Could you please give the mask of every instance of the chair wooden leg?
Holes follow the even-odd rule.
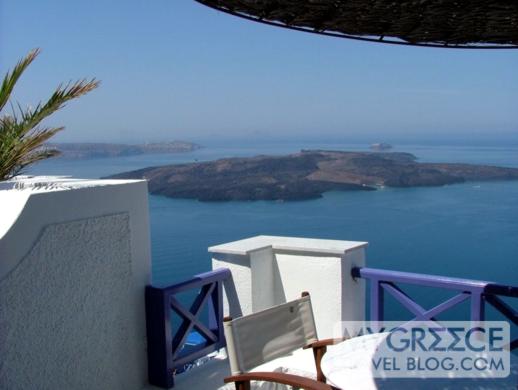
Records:
[[[250,381],[236,381],[235,384],[236,390],[250,390]]]
[[[323,373],[321,369],[321,361],[327,349],[325,346],[319,346],[321,347],[313,348],[313,352],[316,366],[317,376],[317,381],[325,383],[326,381],[325,375]]]
[[[305,377],[289,374],[277,372],[250,372],[227,377],[224,380],[225,383],[235,382],[237,390],[250,390],[250,381],[262,381],[283,384],[290,386],[297,389],[314,390],[337,390],[324,383]]]

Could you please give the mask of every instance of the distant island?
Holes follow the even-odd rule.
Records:
[[[321,197],[324,192],[335,190],[352,190],[371,191],[383,186],[396,187],[439,186],[470,181],[497,180],[518,180],[518,169],[499,167],[453,163],[418,163],[414,155],[407,153],[385,152],[353,152],[306,150],[299,153],[283,156],[260,156],[248,158],[235,158],[221,159],[216,161],[152,167],[111,176],[111,178],[146,178],[149,182],[150,193],[176,198],[189,198],[206,201],[253,200],[301,200]]]
[[[149,143],[132,145],[124,144],[98,143],[54,143],[45,145],[46,148],[59,150],[61,158],[78,159],[95,158],[118,157],[130,156],[146,154],[158,154],[179,153],[190,152],[198,149],[202,146],[194,143],[182,141],[171,141],[173,142]]]

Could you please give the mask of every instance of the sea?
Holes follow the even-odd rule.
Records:
[[[179,282],[211,268],[211,260],[207,247],[214,245],[262,234],[346,240],[368,241],[367,266],[377,268],[492,281],[518,286],[518,181],[496,181],[492,182],[471,182],[438,187],[404,188],[385,188],[367,192],[329,192],[319,199],[291,202],[265,201],[202,202],[186,199],[172,199],[160,196],[149,195],[149,205],[152,248],[152,284],[163,286]],[[349,150],[369,150],[368,144],[314,143],[265,143],[221,145],[208,146],[189,153],[77,160],[58,158],[45,161],[33,167],[28,174],[67,175],[83,178],[96,178],[144,167],[212,160],[225,157],[286,154],[306,149]],[[510,146],[494,147],[405,145],[395,147],[394,151],[413,153],[421,162],[456,162],[494,165],[518,168],[518,147]],[[409,293],[415,294],[425,308],[446,297],[448,292],[411,288]],[[405,318],[409,314],[395,303],[388,301],[387,305],[393,309],[387,319]]]

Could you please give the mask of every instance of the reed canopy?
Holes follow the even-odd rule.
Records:
[[[415,0],[411,1],[399,0],[195,0],[200,3],[224,12],[255,21],[287,28],[346,38],[397,44],[459,48],[518,48],[518,0]]]

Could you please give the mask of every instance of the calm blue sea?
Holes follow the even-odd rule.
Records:
[[[369,241],[367,260],[370,267],[488,280],[518,285],[518,182],[501,182],[469,183],[433,188],[387,189],[371,192],[329,192],[322,199],[294,202],[243,202],[205,203],[192,200],[179,200],[150,195],[150,211],[153,263],[153,282],[159,285],[173,283],[210,269],[210,259],[206,248],[212,245],[260,234]],[[224,157],[294,152],[304,148],[321,148],[339,150],[367,150],[367,145],[315,144],[287,144],[273,145],[263,144],[250,147],[208,147],[191,153],[175,155],[152,155],[118,158],[72,161],[57,159],[41,163],[29,172],[36,174],[62,174],[92,178],[153,165],[208,160]],[[466,162],[518,167],[518,147],[499,148],[431,146],[403,146],[396,150],[414,153],[422,161]],[[442,296],[442,292],[430,294],[420,291],[423,305],[431,304]]]

